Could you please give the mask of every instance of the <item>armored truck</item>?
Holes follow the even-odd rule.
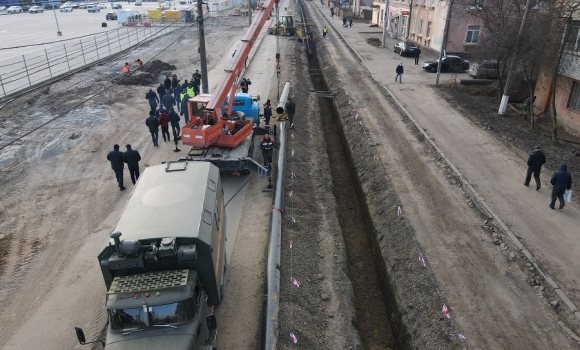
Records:
[[[223,192],[218,168],[210,162],[179,161],[148,167],[139,179],[118,222],[110,235],[108,244],[98,256],[98,260],[107,290],[105,307],[108,315],[108,327],[105,341],[97,340],[105,345],[108,350],[166,349],[212,349],[217,335],[217,324],[213,309],[223,300],[225,276],[227,266],[225,245],[226,219]],[[88,344],[81,329],[75,328],[81,344]]]

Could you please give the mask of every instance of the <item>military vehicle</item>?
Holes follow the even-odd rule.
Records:
[[[213,309],[223,300],[226,266],[226,221],[223,192],[218,168],[209,162],[176,161],[147,168],[139,179],[118,222],[110,235],[108,244],[98,256],[98,260],[107,290],[105,305],[108,313],[108,327],[105,340],[87,342],[81,328],[75,328],[80,344],[100,342],[109,350],[166,349],[212,349],[217,335],[217,324]]]

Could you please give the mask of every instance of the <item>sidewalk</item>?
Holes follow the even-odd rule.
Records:
[[[536,192],[534,186],[527,188],[522,185],[526,172],[527,154],[509,150],[490,133],[475,125],[452,106],[440,98],[434,88],[436,75],[421,69],[421,63],[436,58],[422,51],[419,65],[414,65],[414,57],[402,57],[394,53],[393,46],[401,40],[388,38],[385,48],[376,48],[366,43],[365,37],[382,38],[382,28],[369,28],[368,24],[356,23],[350,28],[343,28],[341,18],[330,18],[329,9],[316,6],[326,16],[328,23],[343,35],[347,42],[362,58],[371,71],[374,79],[389,89],[478,192],[489,206],[503,221],[538,262],[545,272],[549,273],[564,293],[575,305],[580,305],[580,296],[573,293],[580,288],[580,234],[580,209],[573,203],[569,203],[564,210],[552,210],[548,208],[552,188],[548,182],[552,169],[542,169],[543,188]],[[402,84],[394,81],[396,66],[402,62],[405,69]],[[458,74],[442,73],[440,82],[469,77],[466,73]]]

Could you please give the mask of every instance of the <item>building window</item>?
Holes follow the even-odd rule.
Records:
[[[411,28],[412,33],[415,33],[416,27],[416,17],[412,17],[412,21]]]
[[[426,37],[426,38],[430,38],[431,30],[432,26],[432,22],[428,22]]]
[[[430,0],[430,6],[433,7],[435,6],[435,0]]]
[[[426,2],[426,0],[422,0],[422,5],[424,6]]]
[[[570,95],[567,106],[569,108],[576,109],[574,110],[580,111],[580,83],[576,81],[574,81],[572,85],[572,89],[571,90]]]
[[[420,37],[422,34],[423,24],[423,20],[420,20],[418,34]]]
[[[466,40],[466,44],[478,44],[480,35],[481,27],[479,26],[469,26],[468,28]]]

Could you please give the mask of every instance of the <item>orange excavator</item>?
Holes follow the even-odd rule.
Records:
[[[241,40],[240,48],[235,52],[233,61],[209,99],[204,108],[198,109],[192,100],[187,103],[191,120],[182,130],[182,141],[185,145],[204,148],[216,146],[235,148],[252,134],[253,128],[253,122],[239,117],[236,113],[232,113],[232,107],[240,76],[243,67],[252,47],[270,14],[276,0],[269,0],[265,6],[260,8],[246,35]],[[222,108],[227,98],[227,104]]]

